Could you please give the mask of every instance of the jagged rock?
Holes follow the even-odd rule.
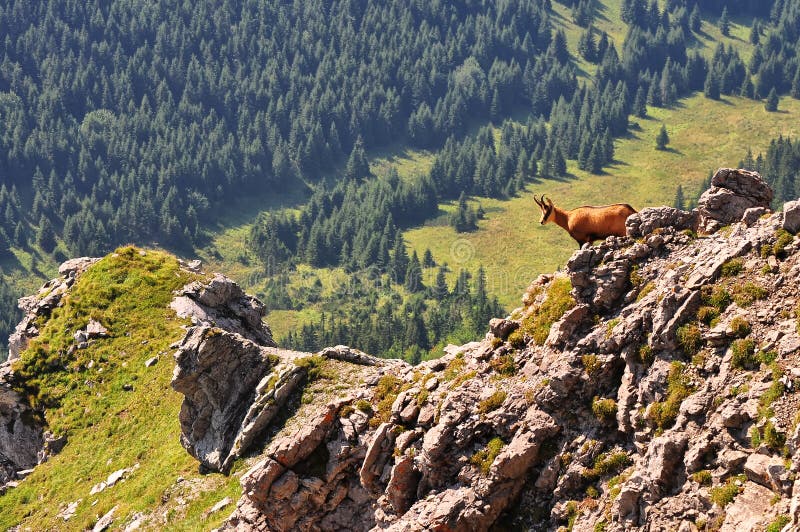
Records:
[[[490,332],[497,338],[504,340],[507,338],[510,333],[520,327],[520,321],[498,318],[493,318],[489,324]]]
[[[762,216],[768,212],[766,208],[762,207],[753,207],[748,209],[743,213],[741,221],[748,226],[752,225]]]
[[[774,494],[768,489],[752,482],[745,482],[743,491],[730,504],[725,507],[725,519],[719,532],[736,532],[754,530],[762,530],[766,525],[764,516],[771,510],[771,501]]]
[[[791,484],[788,473],[784,465],[782,460],[753,452],[747,459],[744,465],[744,472],[749,480],[774,491],[779,492],[783,492],[788,495],[791,494]]]
[[[703,193],[698,203],[698,209],[700,213],[700,226],[704,231],[713,232],[722,225],[733,223],[741,220],[746,210],[755,207],[761,207],[768,209],[773,197],[773,191],[758,173],[740,169],[721,168],[712,176],[711,188]]]
[[[668,227],[678,231],[686,229],[696,229],[699,218],[698,210],[686,211],[664,206],[665,207],[645,208],[627,218],[626,223],[626,230],[628,237],[637,238],[649,235],[657,229]],[[653,249],[659,248],[663,240],[659,236],[659,240],[648,241],[647,245]]]
[[[688,436],[681,434],[671,434],[654,438],[651,443],[645,461],[644,469],[647,473],[647,479],[651,487],[650,495],[667,493],[674,485],[679,476],[676,468],[681,461],[688,442]]]
[[[251,296],[245,294],[237,284],[223,275],[215,274],[211,280],[205,283],[198,281],[188,284],[179,291],[170,305],[179,317],[192,318],[197,322],[219,327],[230,332],[235,332],[260,345],[276,347],[268,327],[262,320],[267,311],[263,304]]]
[[[414,468],[414,461],[412,457],[407,455],[402,455],[397,461],[392,469],[389,482],[386,489],[387,497],[395,511],[399,516],[406,512],[415,498],[418,484],[421,474]]]
[[[99,261],[101,258],[83,257],[68,260],[64,262],[59,266],[58,271],[59,275],[66,278],[72,277],[76,277],[87,270],[92,265]]]
[[[361,365],[376,366],[384,365],[385,361],[344,345],[337,345],[339,346],[324,348],[319,354],[324,357],[334,359]]]
[[[278,352],[260,346],[238,335],[207,326],[189,328],[175,355],[176,365],[171,385],[175,390],[185,395],[179,418],[182,432],[181,441],[185,448],[206,467],[215,470],[226,470],[235,458],[245,451],[254,437],[262,431],[301,380],[304,369],[290,364],[281,364]]]
[[[366,456],[360,471],[360,477],[362,485],[367,489],[374,492],[381,492],[382,490],[376,481],[380,476],[384,466],[390,456],[394,439],[394,435],[391,430],[393,425],[389,423],[383,423],[378,428],[372,441],[367,450]]]
[[[795,200],[784,203],[782,225],[783,229],[793,234],[800,232],[800,200]]]
[[[28,470],[40,463],[39,454],[45,445],[44,424],[40,416],[28,406],[24,398],[12,389],[4,377],[0,376],[0,487],[17,478],[18,471]],[[0,368],[10,369],[10,362],[5,362]]]
[[[114,506],[96,522],[91,532],[101,532],[107,529],[111,525],[113,521],[114,515],[118,507]]]

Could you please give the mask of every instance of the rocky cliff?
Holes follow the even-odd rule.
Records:
[[[800,415],[800,237],[800,202],[788,202],[779,213],[768,210],[773,194],[757,174],[722,168],[694,212],[666,208],[646,209],[628,219],[628,238],[614,237],[574,252],[564,272],[538,277],[525,292],[522,306],[505,319],[493,319],[484,339],[461,346],[447,346],[444,357],[415,366],[394,360],[382,360],[341,345],[311,354],[280,350],[261,321],[263,307],[224,277],[205,278],[178,290],[172,309],[192,321],[176,348],[172,387],[186,396],[180,412],[181,443],[206,471],[229,471],[234,463],[248,464],[241,476],[242,496],[221,530],[582,530],[765,530],[793,530],[800,526]],[[35,334],[33,319],[21,328],[20,338]]]

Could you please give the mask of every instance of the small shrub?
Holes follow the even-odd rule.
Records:
[[[492,464],[496,457],[498,456],[505,444],[502,439],[498,437],[493,437],[487,444],[486,448],[478,451],[471,457],[470,462],[471,463],[479,468],[484,474],[488,474]]]
[[[758,360],[762,363],[767,365],[771,365],[776,359],[778,355],[777,351],[772,350],[768,351],[759,351],[757,355]]]
[[[755,449],[760,446],[761,442],[761,436],[758,427],[752,426],[750,432],[751,447]]]
[[[681,363],[676,361],[671,364],[670,371],[667,378],[668,385],[667,396],[664,401],[652,403],[648,412],[648,419],[659,433],[673,425],[677,417],[681,402],[694,391],[683,371],[685,366]]]
[[[318,355],[295,359],[295,364],[306,369],[307,381],[312,382],[321,379],[326,379],[333,380],[334,378],[331,372],[325,369],[326,359]]]
[[[570,293],[572,286],[568,277],[560,277],[553,280],[547,287],[547,298],[525,318],[520,329],[530,334],[537,345],[543,345],[549,333],[550,327],[567,311],[575,306],[576,302]]]
[[[612,332],[615,326],[620,322],[620,318],[615,318],[613,319],[608,321],[606,327],[606,331],[605,336],[606,340],[612,336]]]
[[[777,452],[781,451],[785,443],[785,436],[777,430],[777,429],[771,421],[767,421],[764,427],[763,432],[762,442],[773,451]]]
[[[722,286],[714,285],[716,286],[707,286],[702,289],[702,300],[705,305],[713,306],[720,312],[724,311],[730,303],[732,299],[730,293]]]
[[[567,530],[571,531],[573,527],[576,520],[580,513],[576,501],[569,501],[566,506],[567,522]]]
[[[734,341],[731,346],[732,355],[731,360],[731,365],[736,368],[743,369],[754,369],[758,364],[758,360],[755,354],[755,345],[754,340],[747,338]]]
[[[526,344],[525,339],[525,334],[522,329],[518,329],[509,334],[507,339],[508,343],[513,347],[519,349],[524,348]]]
[[[771,250],[772,254],[777,256],[781,256],[785,252],[785,247],[791,243],[794,239],[793,235],[784,229],[778,229],[775,234],[776,241]]]
[[[459,375],[466,366],[463,353],[458,353],[455,358],[448,363],[445,369],[442,374],[442,381],[449,381],[453,379]]]
[[[692,474],[692,480],[701,485],[702,486],[708,486],[712,484],[712,475],[710,471],[706,470],[702,470],[696,472]]]
[[[591,376],[598,371],[599,371],[602,365],[597,355],[593,354],[588,354],[581,357],[581,361],[587,374]]]
[[[636,301],[640,301],[644,298],[650,293],[652,292],[655,287],[654,282],[650,281],[642,287],[637,296]]]
[[[702,334],[698,326],[694,323],[687,323],[677,329],[677,338],[679,346],[685,351],[688,356],[692,356],[699,352],[703,342],[702,339]]]
[[[750,306],[754,301],[766,298],[768,294],[767,290],[760,286],[748,281],[742,285],[737,285],[733,287],[733,300],[739,306],[743,308]]]
[[[593,532],[605,532],[607,525],[607,521],[603,520],[601,520],[596,523],[593,529]]]
[[[720,313],[719,309],[714,306],[708,305],[704,305],[699,308],[697,314],[698,320],[706,324],[706,325],[710,325],[715,319],[719,317]]]
[[[730,328],[735,336],[742,338],[746,337],[751,332],[751,328],[750,324],[748,320],[741,316],[737,316],[732,319],[730,324]]]
[[[359,399],[355,404],[355,408],[361,411],[370,415],[373,413],[373,409],[371,403],[364,399]]]
[[[594,499],[598,498],[600,494],[598,489],[595,486],[591,485],[586,488],[586,495],[590,498]]]
[[[740,478],[744,476],[742,475],[735,477],[730,477],[724,485],[710,489],[710,493],[711,499],[714,503],[723,508],[732,501],[738,494],[740,490],[736,483],[737,481],[744,482],[747,478]]]
[[[380,423],[387,422],[391,415],[391,407],[398,394],[411,385],[404,382],[393,374],[386,374],[381,377],[376,385],[374,395],[374,399],[377,403],[374,409],[375,414],[370,420],[370,426],[377,427]]]
[[[491,345],[493,349],[497,349],[499,347],[504,343],[502,339],[497,337],[493,337],[491,341]]]
[[[477,371],[473,370],[472,371],[466,372],[460,374],[452,381],[448,387],[448,389],[455,389],[468,380],[471,379],[477,375]]]
[[[596,458],[592,468],[583,469],[582,476],[589,481],[594,481],[605,475],[618,473],[633,462],[625,452],[616,452],[614,453],[602,453]]]
[[[648,366],[652,363],[654,359],[654,355],[652,349],[649,345],[645,344],[640,347],[638,352],[639,360],[644,365]]]
[[[494,371],[500,375],[508,377],[516,374],[517,370],[513,355],[508,354],[492,358],[490,362],[490,366]]]
[[[343,418],[349,417],[355,410],[353,406],[349,405],[346,405],[341,408],[339,412],[339,416]]]
[[[634,265],[629,275],[629,279],[633,287],[638,287],[644,283],[644,279],[639,272],[638,265]]]
[[[616,419],[617,405],[616,401],[614,399],[610,398],[601,399],[595,396],[592,402],[592,411],[597,419],[604,423],[610,423]]]
[[[479,413],[484,414],[495,410],[501,406],[505,400],[507,395],[505,391],[499,390],[493,393],[490,397],[479,402],[478,407]]]
[[[744,263],[743,259],[739,258],[734,258],[729,260],[723,264],[720,272],[721,276],[726,277],[731,277],[739,274],[743,269]]]
[[[765,532],[780,532],[787,524],[791,522],[791,519],[789,515],[779,515],[766,527]]]

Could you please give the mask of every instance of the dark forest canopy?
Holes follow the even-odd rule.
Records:
[[[6,241],[23,247],[43,224],[65,239],[69,253],[101,253],[121,242],[154,239],[169,246],[190,243],[199,237],[199,220],[214,213],[221,202],[250,188],[275,189],[300,176],[312,179],[347,157],[360,136],[369,148],[409,135],[416,145],[434,146],[460,131],[469,117],[487,116],[493,101],[496,112],[527,102],[522,95],[523,74],[552,43],[547,0],[433,2],[299,1],[289,3],[272,0],[237,2],[117,1],[65,2],[0,1],[0,179],[13,199],[0,207]],[[546,89],[540,94],[546,112],[552,95]]]

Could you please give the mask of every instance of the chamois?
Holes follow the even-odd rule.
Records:
[[[625,220],[632,214],[638,212],[628,204],[616,204],[604,206],[583,206],[567,211],[554,206],[552,200],[542,195],[541,199],[533,198],[543,213],[540,221],[542,225],[552,221],[567,231],[572,238],[576,240],[579,246],[613,235],[618,236],[626,236]]]

